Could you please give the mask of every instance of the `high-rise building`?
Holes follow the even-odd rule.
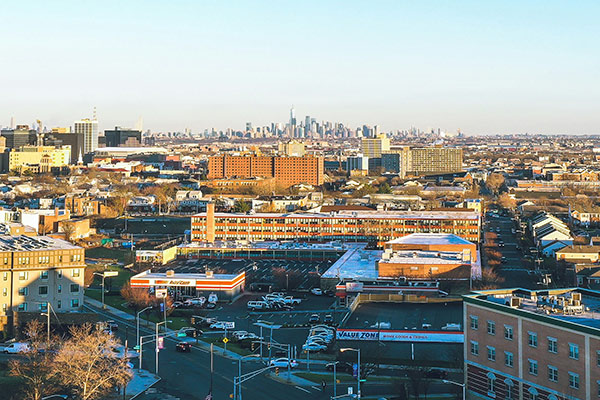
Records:
[[[142,144],[142,135],[141,131],[118,127],[113,130],[105,130],[104,132],[106,144],[106,147],[140,147]]]
[[[37,130],[29,129],[29,125],[17,125],[15,129],[2,129],[0,135],[6,138],[6,148],[13,149],[23,147],[21,146],[33,145],[37,144]]]
[[[284,143],[279,143],[278,147],[278,151],[282,154],[289,156],[301,157],[306,154],[305,147],[304,143],[294,140]]]
[[[257,155],[245,156],[239,156],[222,155],[210,157],[208,165],[208,179],[237,178],[252,178],[256,177],[269,178],[275,178],[276,182],[280,184],[290,186],[300,183],[304,183],[314,185],[322,185],[324,182],[324,161],[323,157],[304,156],[300,157],[256,156]]]
[[[293,130],[296,126],[296,119],[295,110],[293,106],[292,107],[290,110],[290,126]]]
[[[53,146],[57,147],[66,146],[70,146],[71,152],[70,150],[71,156],[70,163],[74,165],[78,163],[79,160],[83,158],[84,152],[84,137],[83,133],[78,133],[70,132],[70,129],[66,128],[53,128],[51,133],[44,135],[44,146]]]
[[[90,153],[94,151],[98,148],[98,120],[82,119],[82,120],[74,122],[74,133],[80,133],[84,135],[84,154]]]
[[[372,158],[381,158],[382,152],[390,150],[390,141],[384,133],[378,136],[373,138],[361,138],[361,152],[364,156]]]
[[[57,147],[51,146],[22,146],[21,148],[12,150],[9,155],[9,171],[19,171],[20,173],[29,170],[35,173],[45,173],[50,172],[52,168],[58,167],[59,168],[69,165],[71,158],[71,150],[70,146]]]
[[[458,148],[436,147],[425,147],[421,148],[410,148],[407,174],[418,175],[430,175],[448,173],[459,172],[463,170],[463,154],[462,149]]]

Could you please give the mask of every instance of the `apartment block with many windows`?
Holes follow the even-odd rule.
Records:
[[[76,311],[80,310],[83,304],[83,295],[85,264],[84,249],[73,245],[65,241],[44,236],[0,236],[0,330],[4,330],[8,326],[14,323],[15,314],[21,312],[45,312],[48,308],[48,302],[56,313]]]
[[[499,289],[501,290],[480,291],[464,296],[465,356],[465,379],[469,398],[500,399],[551,400],[564,399],[600,399],[600,292],[581,289],[558,289],[531,291],[523,289]]]
[[[291,213],[258,213],[252,214],[230,213],[215,213],[213,204],[209,202],[206,212],[194,215],[191,220],[192,240],[209,242],[220,241],[243,240],[257,241],[278,240],[328,241],[335,240],[377,242],[381,247],[385,242],[414,233],[452,233],[475,243],[479,242],[480,226],[479,214],[470,210],[458,211],[434,211],[422,212],[342,211],[329,213],[317,212]]]

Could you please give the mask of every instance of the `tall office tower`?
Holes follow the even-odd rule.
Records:
[[[245,131],[248,132],[252,131],[252,123],[250,122],[246,122]]]
[[[305,132],[307,132],[311,131],[311,120],[310,116],[307,115],[305,118],[305,125],[304,123]]]
[[[296,119],[295,110],[293,106],[292,107],[290,110],[290,126],[292,129],[293,132],[295,125],[296,127]]]
[[[74,133],[80,133],[84,135],[84,146],[83,150],[85,154],[93,152],[98,148],[98,120],[91,120],[86,118],[79,121],[74,121]]]
[[[422,148],[412,148],[410,151],[408,165],[408,172],[414,175],[432,175],[437,174],[459,172],[463,170],[463,153],[461,148],[428,147]]]
[[[382,134],[377,137],[373,138],[362,138],[361,143],[361,151],[366,157],[373,158],[380,158],[382,153],[382,152],[390,150],[390,141],[385,134]]]
[[[142,135],[141,131],[128,129],[127,128],[115,127],[115,130],[106,130],[104,131],[106,143],[106,147],[140,147],[142,144]]]
[[[362,131],[363,135],[363,137],[371,137],[371,127],[370,129],[367,125],[363,125]]]
[[[376,137],[379,135],[379,126],[377,125],[376,124],[373,128],[373,136]]]

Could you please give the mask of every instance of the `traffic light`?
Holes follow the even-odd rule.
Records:
[[[251,351],[254,351],[256,346],[256,344],[257,343],[253,342],[251,344]]]
[[[279,367],[276,367],[275,369],[275,373],[278,377],[279,373]]]
[[[193,333],[193,337],[196,338],[197,336],[197,332],[194,328]]]
[[[191,317],[191,324],[194,325],[196,324],[196,319],[195,317]]]
[[[267,346],[267,350],[268,348],[270,351],[271,345],[270,341]]]

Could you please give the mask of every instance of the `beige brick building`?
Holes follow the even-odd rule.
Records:
[[[536,291],[521,289],[503,289],[477,292],[464,296],[465,356],[465,380],[469,398],[544,400],[571,399],[599,399],[600,393],[600,292],[581,289],[560,289]]]
[[[5,330],[13,324],[15,313],[22,312],[39,312],[46,311],[49,302],[55,313],[79,311],[83,305],[85,265],[84,248],[72,245],[65,241],[44,236],[0,236],[0,330]]]

